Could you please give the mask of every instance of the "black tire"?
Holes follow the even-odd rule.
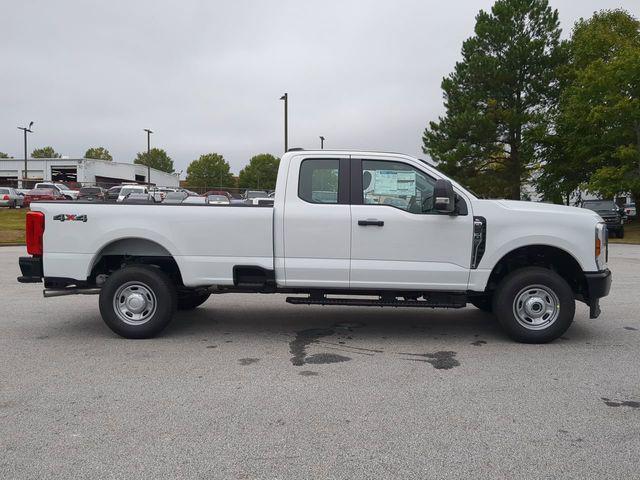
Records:
[[[622,229],[619,229],[617,233],[617,237],[621,239],[624,238],[624,228],[620,228]]]
[[[512,272],[503,279],[497,289],[493,301],[493,310],[498,320],[506,332],[513,340],[524,343],[547,343],[563,335],[570,326],[574,318],[575,310],[575,301],[573,293],[567,282],[554,271],[539,267],[527,267]],[[544,321],[544,315],[540,317],[542,323],[538,327],[517,315],[518,306],[523,307],[527,302],[515,302],[519,299],[532,298],[531,308],[536,308],[537,299],[544,299],[537,306],[542,310],[547,304],[553,313],[549,313],[549,324],[545,326]],[[539,292],[532,297],[525,297],[531,292]],[[549,294],[545,290],[556,296],[557,301]]]
[[[469,302],[477,308],[487,313],[492,313],[493,309],[492,296],[490,295],[484,295],[480,296],[476,296],[469,298]]]
[[[122,337],[133,339],[151,338],[161,332],[170,322],[176,309],[177,301],[175,286],[169,277],[156,267],[146,266],[128,266],[117,271],[110,275],[101,289],[99,301],[101,316],[109,328]],[[137,302],[143,304],[141,313],[130,313],[138,306],[134,303],[128,313],[132,317],[128,319],[127,314],[116,310],[116,301],[115,297],[122,288],[129,289],[129,298],[138,296]],[[128,304],[124,301],[120,300],[121,309],[128,310]],[[122,292],[119,299],[127,299],[126,292]],[[148,298],[150,310],[145,310]],[[135,315],[141,315],[140,320],[136,320]]]
[[[211,294],[208,292],[191,292],[184,294],[179,294],[177,298],[177,310],[191,310],[196,308],[204,303],[209,298]]]

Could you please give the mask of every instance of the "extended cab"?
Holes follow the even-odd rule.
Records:
[[[27,251],[32,256],[20,258],[21,282],[44,282],[46,297],[82,293],[98,293],[101,315],[110,328],[126,338],[145,338],[157,334],[169,323],[175,310],[195,308],[213,294],[239,292],[288,293],[287,302],[295,304],[460,308],[470,303],[495,315],[512,339],[525,342],[548,342],[563,334],[573,321],[576,299],[589,305],[592,319],[600,314],[599,299],[610,292],[611,274],[607,267],[606,227],[596,212],[572,207],[505,200],[482,200],[423,161],[401,154],[368,152],[299,150],[286,152],[280,163],[273,206],[196,205],[174,204],[139,205],[68,202],[37,202],[27,217]]]

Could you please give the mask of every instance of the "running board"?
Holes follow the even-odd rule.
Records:
[[[296,305],[328,305],[351,306],[403,307],[426,308],[462,308],[466,306],[466,295],[436,295],[428,299],[422,300],[399,300],[395,298],[364,299],[352,298],[328,298],[324,296],[320,297],[316,296],[312,297],[287,297],[285,302]]]

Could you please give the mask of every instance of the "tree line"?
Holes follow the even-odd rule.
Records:
[[[423,133],[423,152],[431,156],[441,170],[481,195],[517,199],[526,198],[527,185],[532,187],[544,200],[568,204],[579,199],[584,191],[610,198],[628,193],[640,200],[640,22],[629,13],[621,9],[598,11],[590,18],[577,20],[568,39],[562,41],[558,11],[551,8],[546,0],[497,0],[489,12],[481,10],[477,16],[473,35],[462,43],[462,59],[456,63],[453,72],[442,80],[445,114],[429,124]]]
[[[240,172],[237,178],[231,173],[229,164],[220,153],[207,153],[192,161],[187,168],[186,184],[190,187],[229,187],[252,188],[267,190],[273,190],[275,186],[280,159],[268,153],[264,153],[253,156],[248,163]],[[153,148],[148,152],[139,152],[132,163],[148,166],[152,168],[169,173],[175,173],[173,161],[164,149]],[[105,147],[91,147],[85,153],[84,158],[112,161],[112,156]],[[50,145],[42,148],[35,149],[31,154],[31,158],[62,158]],[[10,158],[5,154],[0,152],[0,158]]]

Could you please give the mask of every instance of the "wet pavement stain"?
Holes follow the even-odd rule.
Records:
[[[354,328],[361,328],[366,326],[366,324],[359,322],[341,322],[334,324],[335,329],[336,328],[346,329],[350,331]]]
[[[607,406],[612,407],[617,407],[624,406],[636,409],[636,408],[640,408],[640,402],[638,401],[633,401],[625,400],[627,401],[619,400],[612,400],[608,398],[604,397],[601,397],[601,398]]]
[[[318,376],[321,375],[317,372],[308,370],[304,370],[299,372],[299,375],[304,376]]]
[[[259,362],[260,359],[258,358],[242,358],[238,360],[238,363],[243,366],[245,366],[253,364]]]
[[[632,331],[636,331],[638,330],[637,328],[625,326],[626,327],[622,327],[626,330]]]
[[[412,358],[407,360],[429,363],[436,369],[451,369],[455,367],[460,366],[460,362],[454,358],[457,354],[457,352],[451,351],[439,351],[434,353],[426,353],[422,354],[410,353],[399,353],[402,355],[406,355],[424,357],[424,359]]]
[[[487,342],[483,340],[479,340],[472,342],[471,345],[476,346],[481,346],[487,344]]]
[[[325,364],[345,362],[351,360],[351,358],[336,354],[328,353],[321,353],[308,356],[304,359],[304,364]]]
[[[318,343],[319,338],[333,335],[335,330],[329,329],[308,329],[296,333],[296,338],[289,343],[289,349],[292,356],[290,360],[294,366],[301,366],[305,364],[305,359],[307,354],[306,350],[308,346],[314,343]]]

